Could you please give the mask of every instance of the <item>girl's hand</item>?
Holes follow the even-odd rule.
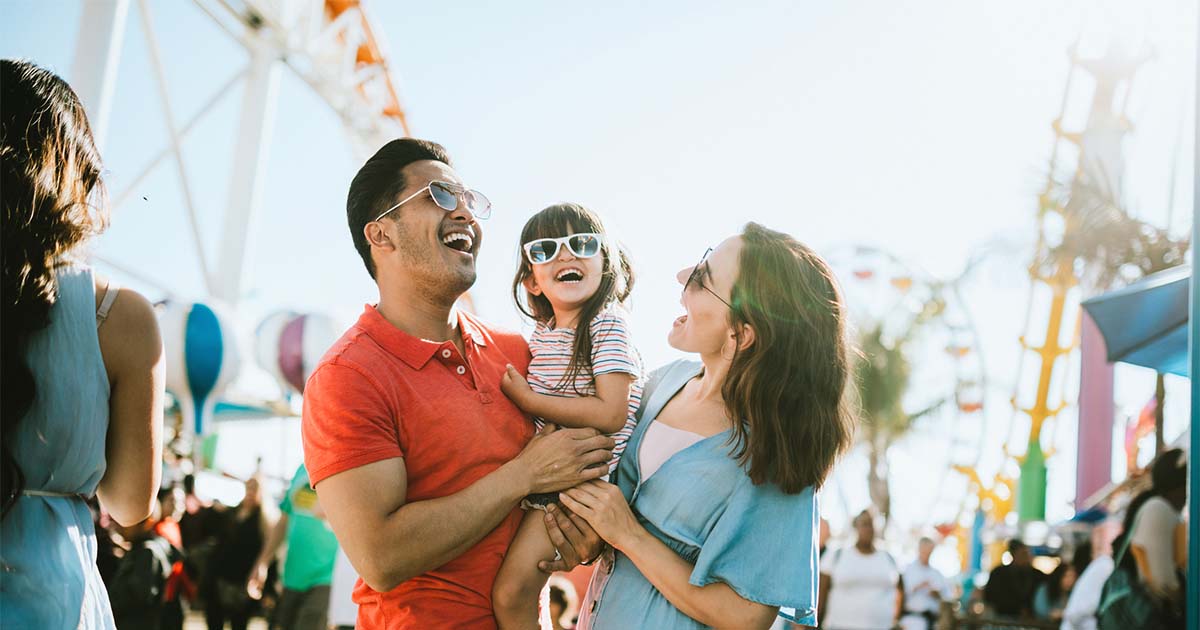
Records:
[[[533,394],[533,392],[524,376],[512,366],[508,365],[504,374],[501,380],[501,390],[506,396],[520,407],[529,394]]]
[[[642,528],[638,523],[619,488],[611,483],[599,481],[589,481],[560,493],[559,497],[563,505],[579,516],[583,517],[599,536],[617,549],[622,549]]]

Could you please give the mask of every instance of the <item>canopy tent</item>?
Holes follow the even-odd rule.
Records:
[[[1188,317],[1190,290],[1191,266],[1184,265],[1153,274],[1128,286],[1085,301],[1083,305],[1100,330],[1107,348],[1107,357],[1110,362],[1123,362],[1185,377],[1189,376],[1188,345]]]

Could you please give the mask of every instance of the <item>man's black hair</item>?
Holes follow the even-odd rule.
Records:
[[[351,182],[347,199],[347,219],[353,242],[371,277],[375,279],[375,267],[371,257],[370,246],[364,233],[364,226],[395,202],[396,198],[407,186],[401,170],[410,163],[426,160],[435,160],[450,166],[451,162],[446,150],[440,145],[431,141],[412,138],[400,138],[387,143],[365,162]]]

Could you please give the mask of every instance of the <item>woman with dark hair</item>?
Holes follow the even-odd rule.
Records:
[[[615,475],[615,485],[593,480],[560,494],[562,504],[588,523],[608,543],[582,609],[580,628],[769,628],[778,614],[803,625],[816,625],[818,518],[816,491],[851,440],[852,420],[844,401],[849,377],[844,310],[830,267],[810,249],[789,236],[752,223],[678,275],[686,314],[675,321],[667,340],[674,348],[699,355],[700,362],[678,361],[658,370],[647,384],[637,425]]]
[[[105,588],[96,569],[97,539],[87,502],[94,494],[115,521],[128,527],[150,516],[161,473],[161,434],[164,373],[162,345],[153,309],[144,298],[98,277],[78,261],[78,251],[105,226],[107,215],[101,164],[81,102],[64,80],[26,61],[0,60],[0,197],[3,206],[2,435],[0,446],[0,568],[3,572],[0,604],[6,628],[112,628],[113,620]]]
[[[1183,627],[1183,591],[1180,578],[1181,571],[1186,561],[1186,532],[1181,513],[1187,498],[1187,456],[1182,450],[1172,449],[1160,454],[1150,466],[1151,487],[1133,499],[1126,511],[1123,532],[1113,544],[1113,548],[1119,550],[1114,558],[1116,571],[1124,571],[1138,579],[1158,605],[1163,627]],[[1106,595],[1101,599],[1100,610],[1105,610]],[[1101,628],[1106,626],[1101,618]]]

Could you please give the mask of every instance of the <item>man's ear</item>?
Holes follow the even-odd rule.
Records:
[[[367,222],[363,229],[365,238],[371,247],[390,251],[395,249],[395,245],[382,222],[378,221]]]
[[[542,295],[542,290],[531,273],[530,275],[523,280],[522,284],[529,293],[536,296]]]

